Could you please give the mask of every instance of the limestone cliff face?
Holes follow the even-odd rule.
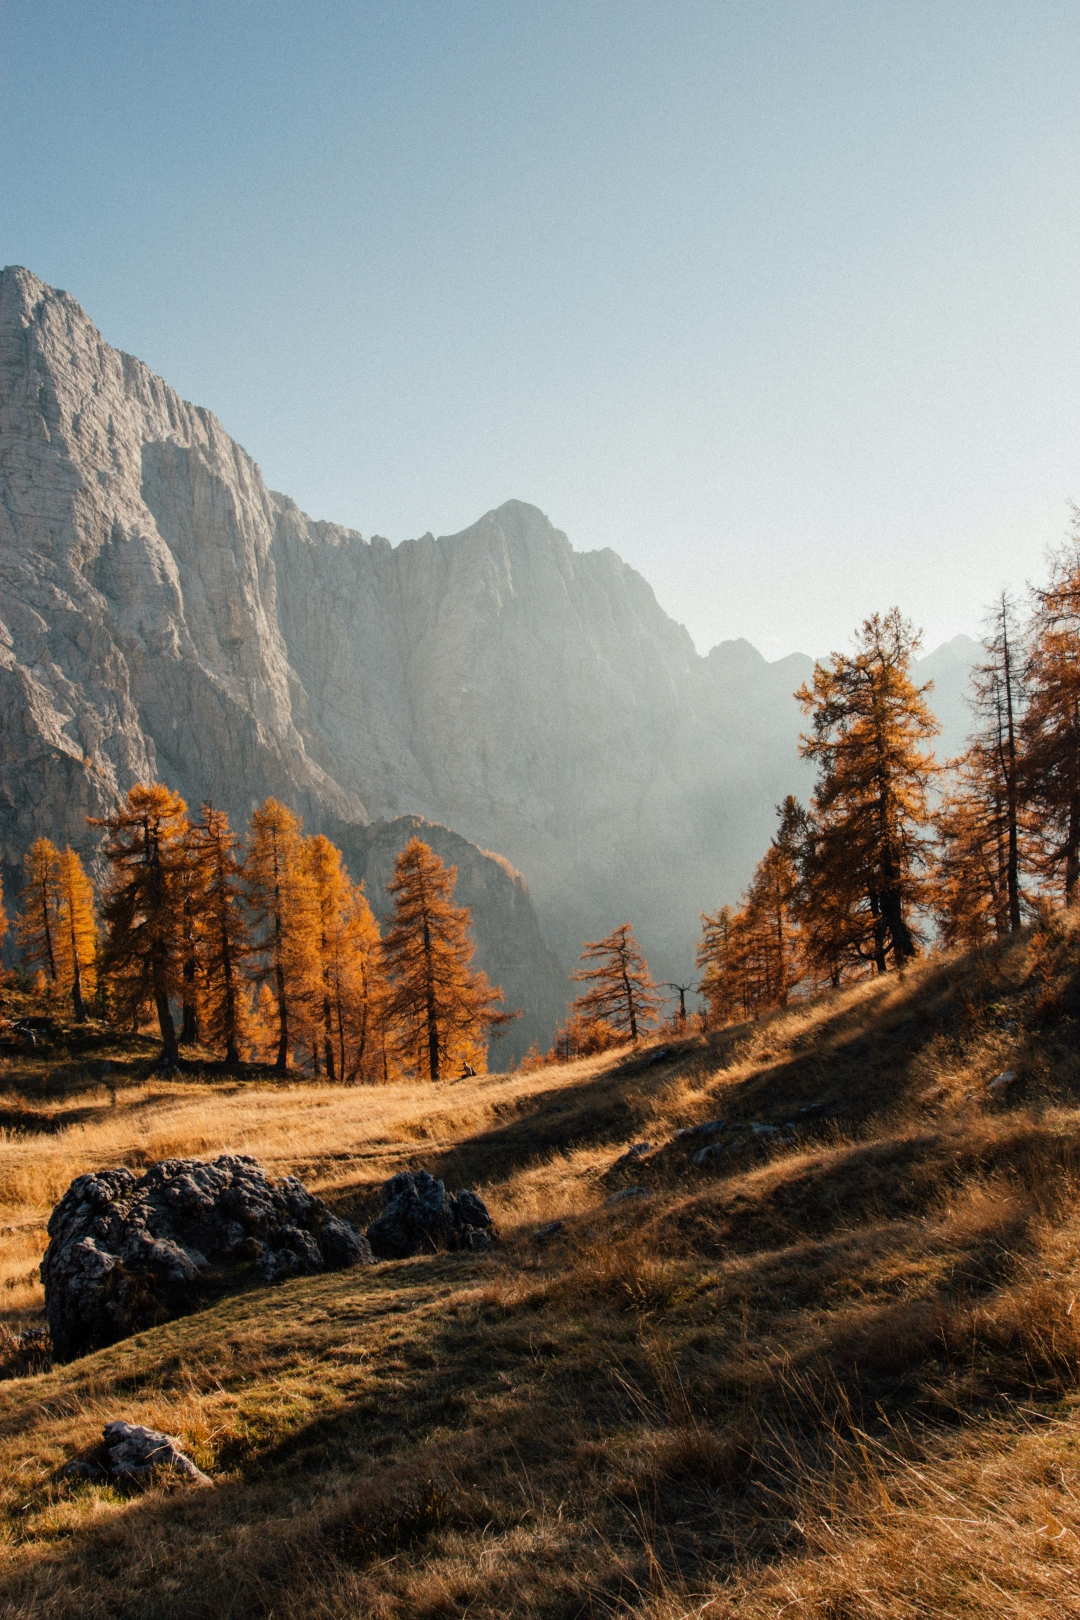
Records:
[[[684,629],[664,615],[645,581],[610,551],[579,554],[536,508],[511,501],[460,534],[391,545],[308,519],[287,498],[275,495],[279,623],[338,779],[378,816],[436,815],[475,841],[501,850],[527,874],[546,934],[569,965],[583,942],[630,918],[663,977],[690,972],[700,910],[735,896],[771,833],[775,801],[807,783],[796,749],[800,718],[791,693],[812,667],[808,658],[770,667],[748,643],[728,643],[702,660]]]
[[[22,855],[35,837],[46,835],[93,858],[99,842],[86,817],[104,814],[134,781],[163,778],[195,805],[209,797],[242,826],[253,805],[272,792],[301,813],[310,831],[324,828],[343,843],[370,819],[359,796],[338,781],[281,632],[273,550],[279,514],[254,463],[210,413],[185,403],[139,361],[110,349],[74,300],[18,267],[0,274],[0,856],[9,898],[20,884]],[[474,887],[493,889],[475,927],[484,966],[495,980],[520,979],[523,959],[537,988],[530,1017],[503,1045],[508,1054],[524,1048],[521,1031],[553,1025],[561,1001],[525,884],[509,881],[500,862],[460,843],[459,862]]]
[[[309,814],[327,808],[346,821],[367,819],[363,805],[337,785],[303,733],[304,705],[279,629],[271,548],[275,515],[257,468],[210,413],[188,405],[138,361],[108,348],[75,301],[18,268],[0,275],[0,652],[4,680],[0,744],[0,835],[4,865],[14,867],[28,841],[47,824],[55,836],[87,849],[86,813],[101,812],[135,779],[162,776],[196,803],[205,796],[236,813],[273,791]]]

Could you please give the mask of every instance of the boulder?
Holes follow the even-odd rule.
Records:
[[[111,1343],[190,1309],[204,1284],[221,1290],[251,1274],[266,1282],[372,1261],[371,1250],[354,1226],[337,1218],[293,1176],[271,1183],[256,1159],[245,1155],[223,1155],[212,1161],[164,1160],[152,1166],[140,1180],[126,1167],[89,1173],[75,1179],[53,1212],[48,1225],[49,1243],[41,1264],[46,1313],[56,1357],[63,1361]]]
[[[179,1439],[148,1428],[117,1420],[105,1425],[103,1432],[104,1463],[76,1460],[68,1463],[62,1471],[63,1477],[91,1482],[132,1482],[151,1478],[157,1469],[168,1469],[195,1485],[208,1485],[212,1482],[183,1451]]]
[[[381,1259],[399,1259],[430,1252],[460,1250],[487,1251],[497,1235],[492,1219],[482,1199],[473,1191],[461,1190],[455,1198],[446,1192],[443,1182],[422,1170],[400,1172],[388,1180],[382,1188],[383,1211],[367,1230],[366,1237],[374,1256]]]

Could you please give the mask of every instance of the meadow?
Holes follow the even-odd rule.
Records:
[[[0,1613],[13,1617],[241,1617],[639,1616],[646,1620],[793,1615],[840,1619],[1080,1614],[1080,1208],[1080,933],[1051,920],[1001,952],[944,956],[747,1024],[544,1069],[422,1086],[340,1087],[231,1075],[193,1059],[178,1080],[155,1076],[152,1043],[100,1033],[83,1046],[0,1059],[0,1278],[6,1375],[0,1382]],[[252,1289],[65,1366],[39,1367],[14,1337],[42,1305],[36,1274],[50,1209],[75,1174],[92,1167],[246,1150],[276,1174],[297,1173],[339,1212],[366,1224],[394,1170],[417,1166],[484,1194],[501,1230],[493,1255],[435,1255]],[[94,1448],[104,1422],[116,1416],[178,1433],[215,1484],[200,1492],[164,1482],[136,1492],[62,1480],[61,1464]],[[675,1132],[717,1118],[726,1131],[690,1137]],[[701,1166],[692,1157],[708,1141],[730,1145]]]

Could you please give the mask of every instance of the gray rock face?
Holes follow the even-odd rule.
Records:
[[[41,1264],[46,1313],[56,1357],[62,1361],[83,1354],[187,1310],[200,1283],[222,1287],[252,1266],[265,1282],[372,1261],[368,1243],[349,1223],[339,1220],[293,1176],[270,1183],[256,1160],[246,1155],[223,1155],[213,1161],[167,1160],[154,1164],[140,1180],[124,1167],[78,1176],[53,1212],[48,1225],[49,1243]]]
[[[336,736],[331,675],[337,658],[357,655],[337,643],[338,617],[324,625],[314,704],[290,659],[283,629],[302,607],[284,613],[280,598],[304,589],[304,577],[278,580],[288,562],[277,543],[280,503],[267,492],[257,466],[210,413],[187,404],[138,360],[109,348],[75,301],[18,267],[0,273],[0,863],[9,895],[19,892],[24,852],[38,835],[77,848],[93,866],[99,841],[85,818],[105,814],[134,781],[160,777],[196,806],[209,797],[242,828],[253,806],[271,792],[358,857],[361,877],[372,845],[356,840],[369,820],[348,761],[337,777],[325,736]],[[463,879],[483,900],[474,923],[479,965],[526,1014],[508,1033],[497,1055],[518,1056],[539,1034],[546,1042],[566,1000],[563,975],[541,936],[527,886],[507,863],[446,832]],[[390,749],[404,693],[394,695],[397,668],[388,668],[377,711],[364,719]],[[383,827],[379,849],[396,835]]]
[[[448,1194],[442,1181],[422,1170],[414,1172],[400,1172],[385,1183],[382,1190],[383,1212],[368,1228],[366,1236],[373,1254],[379,1259],[400,1259],[419,1254],[455,1250],[487,1251],[496,1235],[494,1223],[482,1199],[472,1191],[462,1189],[455,1198]]]

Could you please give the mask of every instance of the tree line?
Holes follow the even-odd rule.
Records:
[[[778,827],[739,904],[703,914],[697,960],[707,1025],[748,1017],[822,988],[904,967],[933,935],[944,944],[979,948],[1015,933],[1038,906],[1080,899],[1080,513],[1069,543],[1051,556],[1048,582],[1034,589],[1023,613],[1005,593],[994,606],[982,660],[973,670],[973,729],[961,757],[939,764],[930,745],[940,729],[911,670],[921,637],[898,609],[865,620],[850,651],[833,653],[794,694],[810,722],[799,749],[818,769],[809,806],[790,796],[777,808]],[[273,798],[254,811],[243,850],[224,813],[207,804],[193,822],[182,799],[161,784],[136,785],[113,816],[102,819],[108,875],[99,901],[76,853],[40,838],[29,851],[16,933],[23,960],[41,973],[51,993],[70,996],[77,1021],[91,1004],[137,1026],[152,1007],[170,1066],[182,1045],[205,1044],[230,1063],[262,1057],[282,1071],[297,1061],[332,1080],[385,1080],[402,1073],[438,1080],[456,1066],[481,1068],[490,1036],[516,1015],[501,1010],[501,993],[473,968],[468,909],[453,905],[455,874],[417,837],[398,855],[388,888],[395,908],[384,938],[361,886],[350,881],[339,850],[324,836],[304,837],[300,820]],[[534,1044],[524,1067],[587,1055],[655,1029],[663,1017],[662,987],[680,993],[672,1033],[686,1029],[685,986],[657,986],[628,923],[585,946],[575,980],[585,984],[546,1055]]]
[[[1048,582],[1033,589],[1024,611],[1004,592],[995,604],[972,686],[973,729],[961,757],[939,763],[930,745],[940,729],[926,702],[933,683],[916,684],[911,669],[921,639],[898,609],[865,621],[850,652],[834,653],[795,694],[810,722],[799,752],[817,765],[817,781],[808,808],[790,797],[777,809],[778,827],[739,904],[704,914],[697,960],[710,1023],[721,1023],[786,1004],[794,996],[905,966],[933,936],[945,945],[981,948],[1014,934],[1038,907],[1080,899],[1080,528],[1066,545],[1051,555]]]
[[[39,838],[27,854],[15,937],[25,965],[38,973],[51,998],[68,998],[77,1023],[94,1014],[139,1028],[148,1014],[157,1021],[166,1068],[176,1065],[181,1046],[208,1048],[229,1064],[269,1060],[281,1072],[298,1063],[331,1081],[385,1081],[403,1075],[438,1081],[457,1067],[474,1072],[485,1068],[488,1038],[517,1015],[501,1010],[502,993],[474,968],[469,909],[453,904],[456,874],[417,836],[398,854],[388,889],[394,909],[384,937],[361,884],[352,883],[337,847],[323,835],[305,836],[300,819],[272,797],[253,812],[244,846],[223,812],[206,803],[193,821],[182,798],[163,784],[134,785],[114,814],[91,823],[103,830],[106,877],[99,897],[76,852]]]

